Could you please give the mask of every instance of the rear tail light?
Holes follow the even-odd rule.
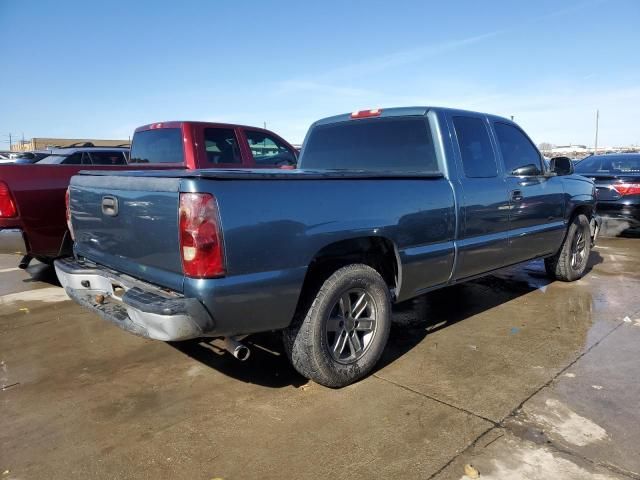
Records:
[[[640,194],[640,183],[622,183],[613,185],[613,187],[621,196],[632,195],[636,195]]]
[[[366,110],[358,111],[351,113],[351,119],[369,118],[373,117],[377,117],[381,115],[382,111],[381,109],[372,109],[370,110]]]
[[[72,241],[73,240],[75,240],[74,233],[71,220],[70,201],[70,187],[68,187],[65,192],[65,205],[66,221],[67,227],[70,233]]]
[[[17,216],[17,211],[14,200],[12,196],[9,188],[6,183],[0,181],[0,218],[11,218]]]
[[[210,278],[223,276],[225,272],[225,264],[222,233],[220,227],[220,218],[216,199],[213,195],[204,193],[180,193],[180,199],[179,220],[180,244],[183,271],[186,276],[197,278]]]

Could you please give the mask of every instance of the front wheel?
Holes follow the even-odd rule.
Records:
[[[334,388],[346,386],[362,378],[371,371],[379,359],[387,343],[391,321],[391,309],[389,288],[377,270],[363,264],[352,264],[338,270],[324,282],[313,298],[304,301],[291,326],[284,331],[285,349],[294,368],[302,375],[320,384]]]
[[[555,279],[568,282],[577,280],[583,277],[585,273],[590,253],[591,247],[590,228],[589,221],[585,215],[580,214],[575,217],[571,223],[564,241],[560,250],[556,255],[545,259],[545,267],[548,275]]]

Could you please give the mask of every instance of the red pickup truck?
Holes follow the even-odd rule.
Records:
[[[179,121],[149,124],[135,129],[130,155],[125,149],[85,147],[53,150],[51,155],[34,164],[14,164],[0,165],[0,254],[23,254],[20,268],[26,268],[33,257],[48,264],[54,259],[72,254],[72,242],[66,225],[65,210],[65,193],[72,176],[83,170],[159,169],[256,168],[291,167],[297,163],[297,150],[273,132],[264,129],[230,124]]]

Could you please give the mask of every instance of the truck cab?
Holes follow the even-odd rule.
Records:
[[[527,134],[513,121],[495,115],[449,108],[405,107],[399,108],[365,110],[320,120],[311,126],[301,152],[299,168],[368,169],[414,172],[440,172],[448,179],[455,198],[456,218],[451,234],[455,238],[456,259],[449,258],[450,281],[461,281],[506,266],[552,253],[565,236],[567,212],[582,211],[591,218],[595,212],[592,182],[577,176],[560,176],[547,168],[542,155]],[[426,131],[433,144],[419,144],[416,140]],[[571,195],[576,188],[585,192],[581,195]],[[388,163],[392,154],[394,163]]]
[[[169,167],[193,169],[220,168],[277,168],[285,166],[295,166],[297,162],[297,150],[275,133],[261,128],[238,125],[206,122],[182,121],[154,123],[139,127],[135,131],[132,143],[130,164],[135,165],[153,164]]]

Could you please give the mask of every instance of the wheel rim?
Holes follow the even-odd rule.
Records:
[[[375,304],[371,295],[364,290],[354,288],[343,293],[331,309],[325,328],[325,334],[328,348],[332,358],[337,362],[344,364],[348,364],[356,362],[364,355],[371,344],[377,330],[377,314]]]
[[[579,270],[583,266],[586,259],[586,255],[587,247],[586,237],[583,230],[579,230],[576,235],[572,243],[571,254],[571,267],[575,270]]]

